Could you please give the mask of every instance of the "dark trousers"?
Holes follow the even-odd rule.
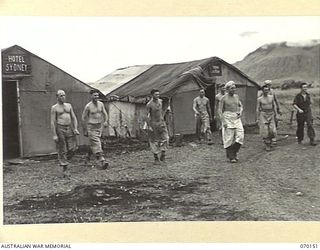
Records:
[[[237,155],[240,149],[241,145],[240,143],[235,142],[235,143],[230,146],[231,147],[226,148],[226,155],[228,159],[233,160],[231,159],[236,159],[237,157]]]
[[[296,117],[297,119],[297,128],[296,135],[298,139],[298,141],[302,141],[304,137],[304,128],[305,122],[307,125],[307,134],[310,139],[310,141],[313,141],[315,137],[315,132],[312,125],[312,117],[311,112],[308,112],[304,113],[298,113]]]

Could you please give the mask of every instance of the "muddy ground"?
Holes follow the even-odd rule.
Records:
[[[134,140],[128,141],[110,141],[106,144],[107,156],[111,166],[106,170],[100,170],[85,163],[85,154],[80,152],[73,159],[66,178],[57,163],[56,156],[28,159],[23,159],[22,164],[10,164],[4,161],[3,172],[3,180],[4,224],[47,223],[61,223],[143,221],[309,221],[320,221],[320,146],[309,146],[307,137],[301,146],[296,143],[295,133],[296,125],[295,116],[291,116],[293,96],[300,91],[297,89],[288,91],[276,90],[283,114],[279,123],[279,141],[273,151],[266,152],[256,129],[247,129],[245,136],[245,142],[240,152],[238,164],[232,164],[226,161],[225,153],[217,133],[214,134],[215,145],[210,146],[196,143],[192,138],[185,139],[182,146],[178,147],[171,144],[167,154],[167,163],[160,166],[153,165],[153,158],[146,143]],[[314,127],[316,131],[317,143],[320,144],[320,109],[319,88],[310,89],[313,100]]]
[[[268,220],[287,221],[320,221],[320,146],[309,146],[307,139],[300,146],[296,142],[293,126],[280,126],[280,140],[272,152],[266,152],[257,131],[252,129],[245,134],[245,145],[241,149],[238,164],[232,164],[226,161],[225,152],[219,141],[218,135],[214,134],[215,144],[210,146],[186,139],[181,147],[170,146],[167,155],[167,163],[159,166],[153,164],[153,158],[145,143],[140,143],[136,146],[117,146],[117,150],[107,153],[110,166],[107,170],[100,170],[84,163],[84,154],[76,154],[68,171],[69,177],[65,178],[54,157],[29,159],[18,165],[4,163],[4,224],[46,223],[156,221],[264,221]],[[318,122],[315,126],[318,139],[320,136],[320,127]],[[285,133],[288,137],[284,138]]]

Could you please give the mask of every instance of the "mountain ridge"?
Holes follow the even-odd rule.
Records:
[[[286,42],[266,44],[251,52],[240,61],[233,64],[251,78],[260,84],[267,79],[273,80],[276,85],[281,85],[287,81],[304,81],[314,85],[320,85],[320,40],[314,39],[303,43],[295,42]]]

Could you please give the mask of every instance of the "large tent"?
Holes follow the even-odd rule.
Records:
[[[51,107],[56,101],[56,91],[61,88],[66,92],[67,102],[72,104],[80,126],[80,120],[82,111],[85,105],[90,99],[89,91],[91,87],[43,59],[19,46],[16,45],[9,48],[2,50],[2,79],[3,145],[3,154],[4,158],[32,156],[52,153],[56,152],[55,144],[53,140],[50,125],[50,111]],[[78,140],[79,145],[85,144],[85,138],[79,135]]]
[[[200,88],[206,88],[206,95],[210,100],[212,112],[214,112],[215,98],[217,87],[220,83],[225,83],[231,80],[235,81],[237,86],[237,92],[244,106],[244,113],[242,118],[245,125],[250,125],[256,123],[256,109],[257,93],[259,85],[238,69],[232,65],[217,57],[213,57],[205,59],[181,63],[150,65],[143,71],[139,71],[127,81],[122,81],[114,87],[107,93],[105,90],[106,97],[111,101],[108,105],[116,114],[120,110],[121,116],[134,117],[134,119],[128,119],[127,125],[137,132],[142,125],[146,113],[140,104],[145,104],[149,97],[151,89],[158,89],[161,95],[168,103],[171,107],[172,115],[168,122],[171,134],[191,134],[195,133],[195,124],[194,113],[192,109],[192,101],[198,94]],[[122,102],[132,103],[123,105],[123,109],[113,109],[111,104],[115,102],[119,107]],[[98,89],[102,88],[107,89],[106,85],[101,84],[92,85]],[[144,65],[139,67],[133,66],[137,69],[143,69]],[[129,71],[129,66],[124,72]],[[114,101],[115,96],[119,99]],[[111,116],[113,112],[109,112]]]

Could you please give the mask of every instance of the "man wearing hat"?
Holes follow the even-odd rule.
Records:
[[[222,129],[222,135],[224,147],[226,150],[226,154],[231,163],[237,163],[238,159],[237,155],[244,140],[244,131],[243,126],[241,121],[241,117],[243,109],[239,96],[235,94],[236,86],[234,81],[230,81],[225,85],[227,93],[222,99],[219,108],[219,114],[221,118],[223,128]]]
[[[108,164],[103,156],[103,152],[101,143],[101,139],[103,127],[107,127],[107,122],[108,116],[103,103],[99,99],[99,91],[94,89],[90,91],[91,96],[91,100],[85,107],[82,115],[82,119],[84,130],[84,135],[89,137],[90,148],[92,152],[95,156],[98,161],[98,163],[102,169],[107,168]]]
[[[56,94],[57,98],[57,103],[51,107],[51,127],[53,135],[53,139],[55,142],[57,147],[59,163],[63,168],[63,172],[67,170],[68,162],[72,157],[77,147],[75,135],[79,135],[77,119],[75,115],[71,104],[65,102],[66,98],[66,93],[62,90],[58,90]]]

